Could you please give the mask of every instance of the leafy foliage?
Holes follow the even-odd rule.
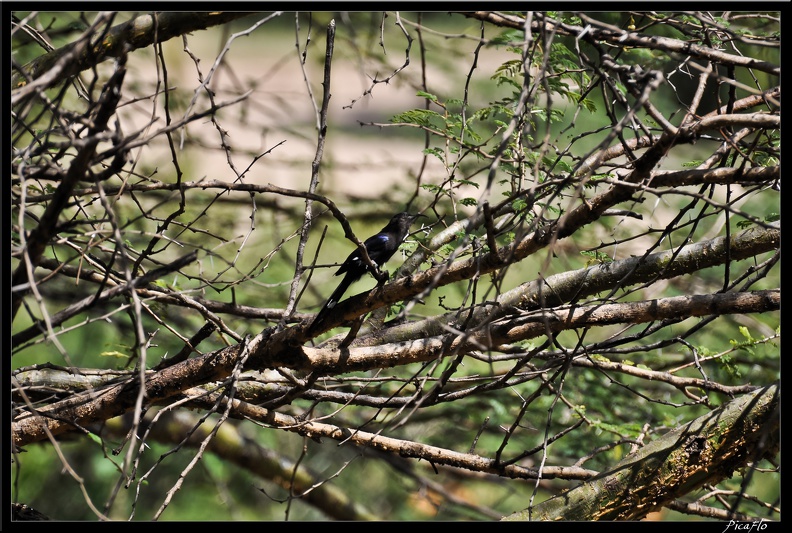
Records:
[[[780,73],[778,16],[769,13],[561,12],[392,13],[204,14],[54,13],[14,13],[12,99],[12,369],[13,498],[55,518],[77,520],[500,519],[519,509],[538,514],[552,507],[553,497],[587,483],[669,434],[780,381]],[[695,468],[715,474],[704,481],[682,482],[693,467],[676,464],[676,479],[656,478],[658,470],[634,472],[634,495],[651,486],[657,496],[632,507],[643,513],[658,510],[663,518],[778,519],[778,418],[771,415],[728,460],[699,452]],[[337,264],[396,211],[422,212],[411,236],[387,266],[388,276],[358,282],[319,331],[310,328],[313,314],[331,291]]]

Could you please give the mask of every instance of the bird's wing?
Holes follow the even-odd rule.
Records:
[[[367,239],[364,243],[369,257],[378,268],[388,260],[393,253],[393,250],[388,254],[388,244],[391,238],[388,235],[378,234]],[[359,249],[355,249],[344,262],[335,274],[337,276],[350,271],[355,271],[359,270],[361,275],[368,269],[362,258],[361,253]]]
[[[381,256],[384,251],[388,249],[392,237],[386,234],[381,234],[381,233],[371,237],[364,242],[369,257],[379,266],[379,261],[376,259]]]

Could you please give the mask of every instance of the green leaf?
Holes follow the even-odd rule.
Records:
[[[422,109],[414,109],[401,113],[400,113],[391,118],[391,123],[401,123],[414,124],[427,127],[436,126],[436,127],[445,122],[443,116],[434,111]],[[432,123],[433,118],[439,121],[439,123]]]
[[[420,187],[427,191],[434,194],[440,191],[441,191],[441,187],[435,184],[424,184]]]
[[[441,161],[445,161],[444,150],[438,147],[431,148],[427,148],[422,151],[426,155],[432,155],[436,157]]]
[[[129,355],[123,353],[118,351],[105,351],[98,354],[103,357],[108,357],[123,358],[128,359]]]
[[[489,41],[488,46],[497,46],[508,45],[521,42],[525,39],[523,30],[509,29],[496,36]]]
[[[467,185],[475,187],[477,189],[479,188],[479,184],[476,182],[471,180],[463,179],[459,179],[455,181],[461,185]]]
[[[418,91],[416,96],[420,97],[425,98],[433,102],[437,103],[439,98],[435,95],[422,91]]]

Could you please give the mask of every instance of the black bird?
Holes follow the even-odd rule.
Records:
[[[387,225],[376,234],[366,239],[363,243],[370,259],[378,269],[391,258],[409,233],[410,227],[416,218],[423,215],[404,212],[394,215]],[[362,259],[361,250],[358,248],[348,256],[335,275],[346,274],[341,282],[331,295],[317,315],[312,323],[311,328],[318,326],[326,317],[328,312],[334,308],[351,284],[358,280],[367,272],[372,272],[371,267]]]

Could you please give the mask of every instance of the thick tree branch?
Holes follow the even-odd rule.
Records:
[[[37,226],[32,230],[26,240],[23,259],[12,274],[12,302],[11,315],[12,321],[24,296],[30,289],[28,284],[32,282],[32,274],[39,262],[46,246],[56,231],[57,223],[71,196],[72,190],[79,181],[85,178],[99,142],[99,134],[104,131],[120,100],[122,87],[126,72],[126,56],[122,56],[119,60],[116,70],[105,85],[84,144],[70,164],[69,168],[54,194],[53,200],[49,203]]]
[[[126,46],[131,51],[171,39],[171,38],[225,23],[252,14],[247,12],[162,12],[158,13],[142,15],[111,28],[106,34],[102,31],[84,39],[52,51],[39,57],[22,67],[20,72],[14,72],[11,79],[12,95],[12,105],[35,90],[43,90],[56,84],[109,58],[120,57]],[[74,56],[59,69],[56,76],[47,76],[44,83],[35,83],[43,74],[52,74],[52,68],[62,57]],[[76,46],[83,47],[78,50]]]
[[[479,472],[494,474],[515,479],[536,479],[540,476],[545,479],[575,479],[582,480],[591,478],[596,472],[585,468],[556,466],[545,466],[542,470],[511,464],[499,464],[495,460],[471,453],[462,453],[440,447],[418,443],[414,441],[392,438],[354,428],[349,428],[316,421],[304,421],[299,418],[267,409],[234,399],[232,403],[232,411],[236,417],[242,417],[293,432],[312,439],[327,438],[357,446],[369,447],[404,457],[426,460],[432,464],[453,466]],[[219,398],[215,395],[208,395],[202,389],[185,391],[185,394],[203,398],[207,405],[212,405]]]
[[[267,353],[264,337],[260,336],[250,342],[250,368],[283,367],[303,369],[322,374],[333,374],[398,366],[508,343],[575,328],[628,323],[638,323],[682,316],[704,316],[718,314],[762,312],[777,310],[780,306],[780,290],[756,291],[757,292],[675,297],[648,301],[587,306],[565,310],[546,310],[495,323],[465,335],[448,335],[343,351],[305,347],[301,352],[280,353],[280,361],[263,362],[260,354]],[[122,414],[133,407],[137,391],[136,378],[122,383],[91,391],[19,416],[12,424],[13,443],[18,447],[46,438],[45,427],[54,435]],[[147,400],[152,403],[165,400],[191,387],[226,378],[234,369],[241,344],[179,363],[156,373],[148,373],[145,385]]]
[[[774,384],[737,398],[724,406],[662,436],[621,461],[608,471],[563,494],[533,507],[508,516],[505,520],[640,520],[649,513],[671,503],[676,498],[695,491],[707,484],[715,484],[731,476],[736,470],[764,457],[772,457],[777,453],[780,442],[780,397],[778,385]]]
[[[729,239],[722,237],[640,257],[631,257],[558,274],[524,283],[498,296],[494,304],[478,306],[469,322],[473,326],[484,324],[519,310],[526,311],[553,307],[592,296],[617,286],[625,287],[660,279],[670,279],[720,265],[729,259],[742,260],[779,249],[781,232],[779,228],[766,229],[754,228],[740,233]],[[392,327],[377,333],[375,338],[360,337],[353,346],[359,346],[404,340],[418,336],[438,335],[444,332],[446,327],[457,323],[457,312]],[[402,299],[414,297],[414,289],[409,280],[399,280],[382,288],[382,298],[390,300],[390,291],[397,291],[400,285]],[[368,300],[365,294],[351,297],[357,299],[340,305],[354,306]]]
[[[628,31],[593,20],[584,14],[578,13],[580,17],[592,24],[584,27],[560,22],[542,14],[538,14],[538,20],[531,22],[531,31],[539,31],[556,32],[561,35],[583,38],[591,42],[604,42],[621,47],[631,47],[651,49],[719,62],[723,64],[755,69],[779,76],[781,67],[772,63],[729,53],[677,39],[654,35],[650,36]],[[520,30],[524,29],[524,19],[518,16],[485,11],[463,12],[465,16],[488,22],[496,25]]]
[[[546,309],[505,318],[461,335],[447,334],[368,347],[343,350],[303,347],[305,359],[300,362],[294,351],[283,353],[289,356],[288,362],[298,367],[321,373],[338,373],[394,367],[477,350],[494,349],[501,345],[531,339],[572,329],[618,324],[636,324],[671,318],[774,311],[780,309],[780,290],[770,290],[745,293],[734,293],[673,297],[647,301],[573,307],[566,309]]]

